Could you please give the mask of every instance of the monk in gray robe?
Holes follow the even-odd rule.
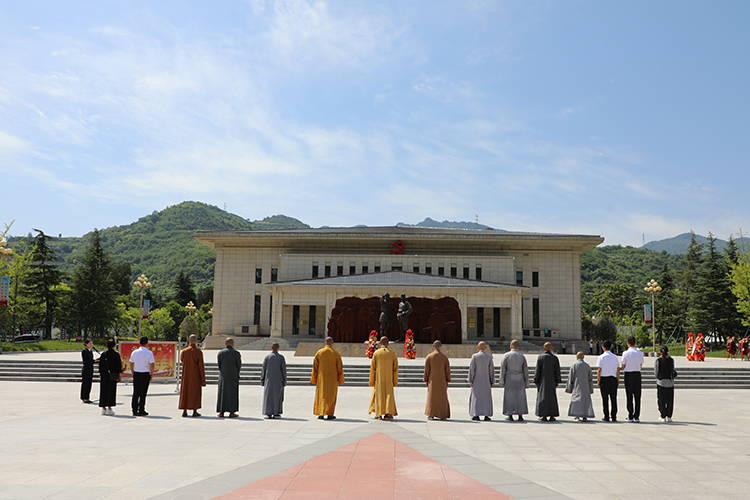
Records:
[[[595,417],[591,395],[594,391],[594,387],[591,368],[584,360],[584,352],[577,352],[577,361],[571,366],[566,387],[565,392],[571,394],[568,416],[575,417],[575,421],[581,421],[585,422],[589,418]]]
[[[514,339],[510,344],[511,350],[503,356],[501,364],[499,384],[504,387],[503,404],[503,413],[508,421],[513,421],[513,415],[518,415],[518,421],[523,421],[523,415],[528,413],[528,408],[526,392],[529,382],[528,367],[526,357],[518,351],[520,345],[519,341]]]
[[[217,412],[219,418],[223,418],[225,412],[230,412],[229,417],[234,418],[238,417],[239,401],[239,385],[241,364],[241,356],[239,352],[234,349],[234,340],[228,337],[225,342],[225,348],[218,353],[217,358],[219,373],[217,403]]]
[[[544,353],[538,356],[536,367],[534,382],[537,386],[536,415],[543,421],[555,421],[557,416],[559,416],[559,409],[556,394],[556,389],[561,380],[561,373],[559,359],[552,353],[552,344],[548,342],[544,344]]]
[[[470,362],[468,381],[471,387],[469,405],[469,413],[473,420],[480,420],[480,416],[484,416],[484,421],[490,421],[493,413],[492,387],[494,384],[494,364],[493,357],[485,351],[487,346],[485,342],[479,342],[478,347],[478,352],[473,355]]]
[[[263,397],[262,412],[268,419],[275,418],[279,418],[283,412],[284,388],[286,384],[286,365],[284,356],[279,353],[279,343],[273,342],[271,348],[273,351],[264,358],[261,370],[261,384],[264,388]]]

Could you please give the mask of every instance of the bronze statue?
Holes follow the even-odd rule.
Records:
[[[385,293],[380,300],[380,304],[381,312],[379,320],[380,324],[380,337],[386,336],[387,338],[390,325],[393,319],[393,308],[390,302],[390,297],[389,293]]]
[[[409,327],[409,317],[413,312],[414,310],[412,306],[406,299],[405,293],[400,295],[401,301],[398,307],[397,321],[398,321],[400,330],[398,343],[405,340],[405,334]]]

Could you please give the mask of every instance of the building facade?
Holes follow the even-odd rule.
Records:
[[[525,233],[490,230],[468,230],[401,227],[364,227],[254,231],[207,231],[195,233],[194,237],[216,251],[213,334],[241,337],[321,338],[326,336],[328,322],[338,300],[347,297],[378,297],[385,293],[435,299],[451,297],[457,300],[461,313],[460,333],[463,341],[558,338],[581,339],[580,300],[580,254],[604,242],[601,236]]]

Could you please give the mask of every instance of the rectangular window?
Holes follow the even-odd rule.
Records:
[[[438,267],[438,276],[444,276],[445,274],[444,267]]]
[[[362,268],[362,272],[363,274],[367,274],[369,271],[369,267],[367,265],[363,265]]]
[[[272,325],[273,312],[272,309],[273,300],[273,296],[272,293],[269,297],[269,326]]]
[[[539,298],[533,298],[532,301],[533,319],[533,323],[532,328],[536,329],[540,328],[540,317]]]
[[[532,274],[532,287],[539,287],[539,272],[537,271],[533,271]]]
[[[541,335],[541,330],[537,329],[534,329],[533,332],[533,336],[536,337],[540,337]]]
[[[254,317],[253,324],[256,325],[260,325],[261,313],[261,296],[259,295],[255,295],[254,300]]]
[[[257,284],[261,284],[262,282],[262,269],[258,268],[256,268],[255,275],[255,283]]]
[[[331,277],[331,266],[329,265],[325,265],[324,270],[324,276],[327,277]]]
[[[241,332],[244,334],[249,334],[249,327],[248,325],[244,325],[242,326],[241,327]]]
[[[379,265],[375,265],[377,266],[374,266],[374,271],[375,273],[379,273],[381,271],[381,267]]]
[[[337,276],[343,276],[344,272],[344,266],[342,265],[338,265],[337,268]]]
[[[317,265],[313,265],[312,268],[312,277],[314,278],[318,278],[319,274],[319,266]]]
[[[477,267],[475,270],[475,278],[477,281],[481,281],[482,279],[482,269],[481,267]]]
[[[523,286],[523,272],[521,271],[516,271],[516,284],[519,286]]]
[[[278,269],[276,268],[272,268],[271,271],[271,282],[277,282],[278,280]]]
[[[469,279],[470,277],[469,272],[470,274],[470,270],[468,267],[464,267],[463,270],[463,278],[465,279]]]
[[[416,266],[413,266],[413,272],[415,273],[419,273],[420,271],[420,267],[418,265],[414,265]]]
[[[484,337],[484,307],[477,307],[477,321],[476,330],[478,338]]]
[[[355,275],[356,273],[356,266],[354,265],[350,265],[349,268],[349,275]]]
[[[450,276],[454,278],[457,277],[457,268],[455,267],[451,267],[450,272]]]
[[[300,317],[300,305],[293,305],[292,318],[292,335],[299,335]]]
[[[402,271],[403,269],[401,265],[399,264],[393,264],[392,267],[392,271]]]
[[[315,305],[311,305],[310,307],[309,305],[309,335],[316,335],[317,331],[316,330],[316,307]]]
[[[425,269],[425,274],[430,275],[432,274],[432,267],[430,266],[426,266]]]
[[[500,329],[500,309],[499,307],[495,307],[494,309],[493,307],[493,337],[499,337],[501,336]]]

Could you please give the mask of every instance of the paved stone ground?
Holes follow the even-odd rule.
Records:
[[[241,386],[241,418],[219,420],[214,413],[216,386],[205,387],[203,418],[181,418],[173,385],[153,384],[146,402],[150,417],[131,418],[129,409],[130,385],[119,386],[116,417],[101,416],[98,407],[80,404],[77,383],[1,382],[0,499],[77,499],[213,498],[321,455],[380,432],[515,499],[550,498],[597,499],[639,499],[665,497],[700,500],[749,497],[744,482],[750,463],[749,438],[750,424],[750,392],[743,390],[676,390],[674,424],[657,423],[655,390],[644,390],[641,424],[591,422],[577,423],[566,417],[552,424],[531,419],[523,423],[502,421],[498,414],[492,422],[472,422],[467,415],[469,389],[449,389],[454,419],[445,422],[427,421],[423,414],[426,390],[419,388],[396,388],[399,417],[391,423],[368,420],[366,413],[371,389],[343,386],[340,390],[336,421],[321,421],[310,415],[315,391],[312,387],[287,387],[284,419],[264,421],[260,414],[262,387]],[[567,413],[568,396],[558,390],[562,414]],[[495,405],[498,413],[503,389],[494,389]],[[528,390],[529,404],[533,409],[535,390]],[[597,390],[594,406],[600,416],[600,401]],[[621,388],[619,398],[623,417],[624,392]],[[243,352],[247,363],[257,354]]]

